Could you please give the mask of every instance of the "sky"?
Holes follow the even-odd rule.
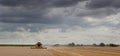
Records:
[[[69,43],[74,42],[77,44],[83,44],[102,43],[100,42],[107,43],[113,43],[120,44],[120,18],[120,0],[0,0],[0,43],[5,44],[3,43],[12,44],[33,44],[39,41],[43,43],[44,44],[65,44]]]

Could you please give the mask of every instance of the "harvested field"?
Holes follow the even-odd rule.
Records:
[[[48,47],[48,49],[32,49],[29,47],[0,47],[0,56],[120,56],[120,47]]]
[[[0,56],[54,56],[46,50],[44,49],[32,49],[29,47],[0,47]]]
[[[67,47],[63,48],[54,48],[49,51],[51,52],[56,56],[120,56],[120,47]]]

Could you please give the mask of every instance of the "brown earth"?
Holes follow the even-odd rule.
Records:
[[[120,56],[120,47],[68,47],[62,48],[58,47],[60,48],[55,48],[48,50],[54,54],[52,55],[59,56]]]
[[[32,49],[29,47],[0,47],[0,56],[120,56],[120,47],[48,47],[48,49]]]
[[[53,56],[51,53],[44,49],[32,49],[29,47],[0,47],[0,56]]]

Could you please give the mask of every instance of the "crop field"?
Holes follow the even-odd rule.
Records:
[[[29,47],[12,47],[14,46],[10,47],[2,47],[4,46],[0,47],[0,56],[120,56],[120,47],[48,47],[48,49],[32,49]]]

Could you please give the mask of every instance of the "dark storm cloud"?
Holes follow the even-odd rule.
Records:
[[[87,1],[85,0],[0,0],[0,6],[1,4],[0,10],[1,14],[0,12],[0,22],[11,23],[53,23],[51,24],[56,23],[60,23],[61,19],[56,19],[56,17],[54,18],[50,18],[46,16],[45,16],[49,11],[49,9],[54,8],[63,7],[67,7],[76,5],[80,2],[83,1]],[[6,10],[7,9],[9,10]]]
[[[54,0],[53,5],[54,6],[59,7],[63,7],[64,6],[65,7],[75,5],[80,1],[87,1],[85,0]]]
[[[119,5],[120,1],[120,0],[89,0],[89,1],[86,6],[90,8],[103,8],[107,7],[116,8],[120,8],[120,3]]]
[[[37,6],[35,5],[44,6],[41,4],[46,4],[47,3],[46,0],[0,0],[0,4],[4,6],[9,6],[13,7],[18,6]]]
[[[53,6],[60,7],[58,6],[62,7],[67,6],[71,6],[76,4],[80,1],[86,1],[84,0],[0,0],[0,4],[4,6],[37,6],[35,5],[40,6]]]

